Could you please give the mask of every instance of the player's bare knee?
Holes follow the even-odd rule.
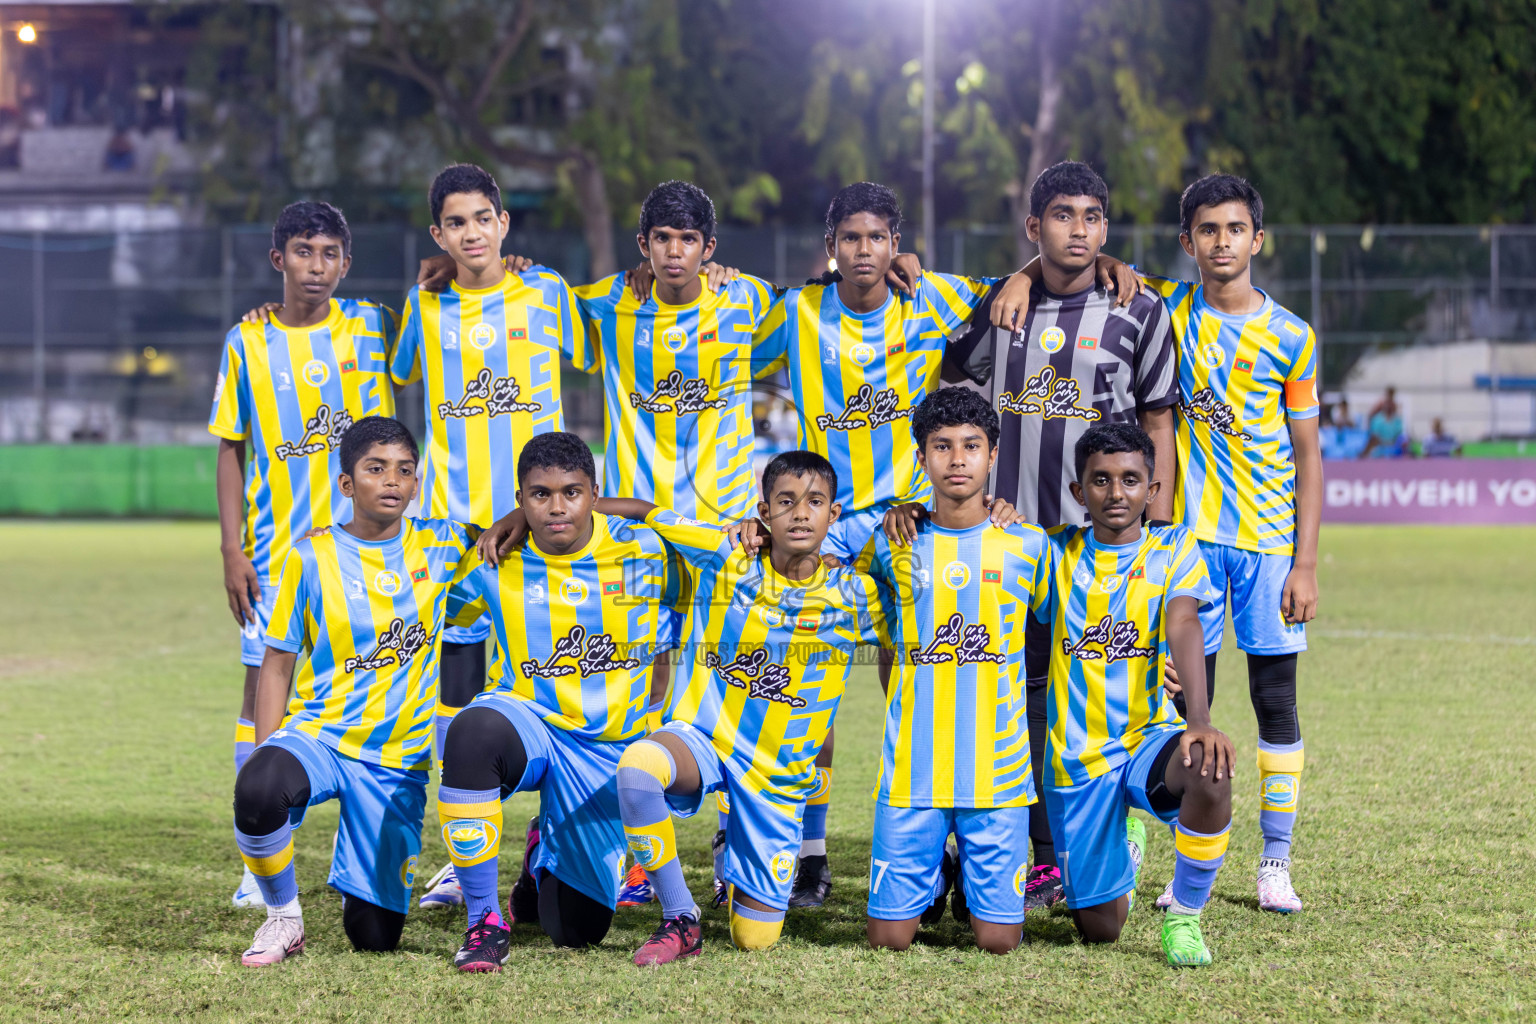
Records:
[[[888,949],[896,951],[904,951],[910,948],[918,929],[918,921],[891,921],[872,918],[866,918],[866,936],[871,947],[877,949]]]
[[[1022,930],[1020,926],[1012,926],[993,924],[978,921],[973,915],[973,926],[976,944],[980,950],[997,955],[1004,955],[1017,949],[1022,939]]]

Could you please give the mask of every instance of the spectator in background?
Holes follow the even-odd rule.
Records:
[[[1451,435],[1445,432],[1442,419],[1437,417],[1433,419],[1431,433],[1422,440],[1419,453],[1424,457],[1446,457],[1459,456],[1463,453],[1460,443]]]
[[[135,149],[133,141],[126,129],[119,129],[115,131],[106,148],[103,165],[105,170],[124,172],[133,170],[135,165]]]
[[[1400,410],[1395,399],[1395,387],[1388,386],[1385,390],[1383,398],[1372,409],[1368,417],[1367,426],[1369,437],[1360,457],[1401,457],[1406,454],[1406,437]]]
[[[1367,443],[1367,432],[1356,425],[1345,399],[1341,396],[1338,401],[1327,407],[1324,413],[1324,421],[1320,429],[1320,442],[1324,459],[1348,459],[1360,457]]]
[[[1348,430],[1355,429],[1356,425],[1351,413],[1346,399],[1342,397],[1330,408],[1330,423],[1337,428]]]

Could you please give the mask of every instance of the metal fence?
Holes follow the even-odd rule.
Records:
[[[0,443],[48,441],[207,442],[205,425],[223,334],[245,309],[281,296],[281,280],[268,264],[269,232],[255,226],[112,234],[0,234]],[[1387,227],[1271,226],[1254,272],[1258,283],[1317,329],[1321,341],[1323,386],[1328,399],[1348,398],[1357,409],[1394,384],[1411,433],[1422,434],[1435,416],[1465,440],[1536,435],[1536,227]],[[390,225],[354,227],[353,267],[340,293],[372,297],[398,307],[415,276],[418,257],[438,250],[425,231]],[[718,259],[778,283],[792,285],[827,268],[820,228],[721,228]],[[1015,264],[1011,231],[998,226],[940,232],[933,268],[980,275],[1004,273]],[[1190,276],[1194,270],[1171,227],[1112,228],[1109,251],[1163,274]],[[578,233],[513,234],[504,250],[532,256],[578,282],[587,280],[587,255]],[[569,425],[594,437],[601,429],[601,394],[593,380],[574,372],[567,377]],[[406,415],[418,414],[419,399],[406,395],[401,404]],[[635,253],[633,236],[621,232],[620,253]]]

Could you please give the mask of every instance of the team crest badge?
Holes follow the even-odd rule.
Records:
[[[637,863],[644,865],[652,865],[661,860],[666,852],[663,840],[659,837],[654,835],[640,835],[632,834],[627,837],[629,848],[634,853]]]
[[[374,581],[374,589],[383,596],[392,597],[399,593],[402,585],[401,577],[396,573],[390,570],[383,570],[376,575]]]
[[[1266,778],[1263,783],[1262,802],[1265,807],[1280,809],[1289,809],[1295,802],[1295,777],[1291,775],[1273,775]]]
[[[560,596],[569,606],[580,606],[587,600],[589,593],[587,584],[581,579],[573,577],[563,581],[560,586]]]
[[[1017,894],[1021,897],[1025,896],[1025,887],[1027,882],[1028,868],[1028,862],[1026,861],[1019,865],[1014,876],[1013,885]]]
[[[788,884],[792,876],[795,860],[795,855],[786,850],[775,855],[771,860],[770,867],[774,878],[781,884]]]
[[[470,344],[478,350],[486,350],[496,343],[496,332],[489,324],[482,322],[477,324],[469,331],[467,336]]]
[[[1053,326],[1044,330],[1040,337],[1040,344],[1043,351],[1053,354],[1061,350],[1066,340],[1065,332],[1059,327]]]
[[[661,336],[662,345],[669,352],[675,354],[683,350],[687,343],[687,332],[682,328],[675,325],[666,329]]]
[[[1216,342],[1211,342],[1200,348],[1200,359],[1209,369],[1218,369],[1223,365],[1225,354],[1220,344]]]
[[[759,607],[759,613],[760,617],[769,628],[778,628],[784,624],[785,618],[782,612],[775,608],[763,607]]]
[[[849,354],[851,360],[857,365],[861,367],[867,366],[875,357],[875,349],[871,346],[862,342],[853,346]]]
[[[1107,594],[1113,594],[1120,588],[1124,581],[1123,577],[1119,575],[1111,575],[1104,578],[1100,583],[1100,587],[1103,592]]]
[[[491,822],[481,819],[456,819],[443,826],[443,837],[445,842],[455,854],[464,859],[473,859],[489,851],[496,842],[499,834],[496,828]]]
[[[404,887],[408,889],[413,885],[414,879],[414,874],[417,862],[417,856],[411,855],[401,864],[399,876]]]
[[[955,591],[963,589],[968,585],[970,578],[970,570],[966,564],[957,560],[947,564],[942,573],[942,578],[946,586]]]
[[[328,382],[330,375],[329,367],[323,362],[319,360],[311,360],[303,366],[302,375],[303,379],[312,386],[318,387],[322,386]]]

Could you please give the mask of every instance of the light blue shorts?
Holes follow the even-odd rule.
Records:
[[[707,794],[724,792],[730,804],[722,875],[724,880],[746,895],[776,910],[786,910],[803,833],[804,793],[796,799],[751,788],[742,782],[742,769],[732,761],[722,759],[706,734],[689,723],[673,721],[656,731],[674,734],[684,742],[697,763],[701,779],[701,790],[686,796],[667,795],[668,806],[680,817],[690,817],[699,811]]]
[[[1280,609],[1286,580],[1292,568],[1293,557],[1289,555],[1265,554],[1200,540],[1199,545],[1213,585],[1223,598],[1202,607],[1199,612],[1207,654],[1219,651],[1222,642],[1226,608],[1226,593],[1230,592],[1234,629],[1239,649],[1257,655],[1277,655],[1301,652],[1307,649],[1305,624],[1286,624]]]
[[[309,807],[334,799],[340,802],[340,821],[335,837],[328,885],[339,891],[403,914],[409,910],[415,869],[420,851],[428,772],[366,764],[337,751],[304,732],[285,728],[274,733],[264,742],[285,750],[297,757],[310,781]],[[308,807],[290,808],[290,826],[301,826]]]
[[[614,909],[625,872],[626,845],[617,795],[617,764],[628,742],[595,742],[548,724],[526,703],[503,689],[477,695],[468,707],[486,707],[503,715],[515,728],[529,760],[518,790],[540,792],[540,841],[531,869],[540,868],[599,902]]]
[[[241,627],[241,662],[243,666],[259,668],[265,655],[266,645],[265,640],[278,590],[278,584],[274,582],[261,587],[261,597],[253,607],[256,617],[256,624],[245,623]]]
[[[1183,733],[1180,727],[1150,733],[1125,762],[1101,776],[1079,785],[1057,788],[1046,779],[1044,798],[1068,906],[1074,909],[1110,902],[1131,891],[1134,880],[1133,864],[1128,849],[1125,823],[1129,808],[1138,808],[1169,824],[1177,820],[1178,808],[1163,813],[1153,808],[1146,791],[1158,781],[1147,777],[1165,746]]]
[[[984,921],[999,924],[1017,924],[1025,921],[1024,892],[1029,860],[1029,810],[1027,806],[990,809],[950,808],[899,808],[876,802],[867,915],[878,920],[904,921],[917,917],[930,906],[940,890],[942,858],[948,835],[955,834],[962,867],[961,881],[969,910]]]

